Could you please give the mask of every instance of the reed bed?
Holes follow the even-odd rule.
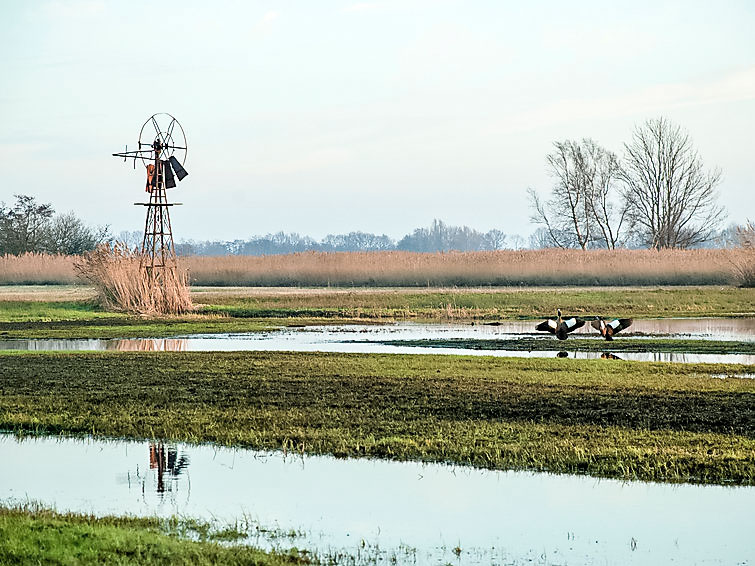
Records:
[[[259,256],[191,256],[182,258],[183,266],[189,270],[191,285],[222,286],[385,286],[391,287],[488,286],[696,285],[742,284],[736,266],[750,266],[753,251],[745,248],[699,250],[538,250],[475,252],[422,253],[393,251],[385,252],[309,252],[285,255]],[[76,282],[75,257],[38,254],[0,257],[0,284],[64,284]]]
[[[688,285],[729,284],[733,282],[732,257],[738,258],[744,250],[591,250],[546,250],[428,253],[397,252],[350,252],[332,253],[310,252],[279,256],[186,257],[191,284],[214,286],[397,286],[407,287],[428,286],[492,286],[629,285]]]
[[[180,314],[192,310],[192,305],[188,285],[188,275],[184,269],[164,269],[160,281],[155,281],[140,265],[141,256],[124,245],[117,244],[113,246],[105,244],[75,260],[74,267],[81,278],[93,284],[98,291],[100,303],[107,309],[139,314]]]
[[[29,252],[18,256],[8,254],[0,256],[0,285],[39,285],[62,284],[73,284],[81,282],[74,267],[74,256],[56,254],[34,253]]]

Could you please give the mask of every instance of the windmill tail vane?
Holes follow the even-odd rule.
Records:
[[[135,168],[138,160],[146,169],[146,179],[145,190],[149,195],[149,202],[134,203],[135,205],[148,207],[141,249],[141,267],[147,272],[150,281],[157,282],[164,280],[166,271],[176,272],[177,264],[169,208],[181,203],[168,203],[166,190],[177,187],[176,179],[181,182],[188,174],[184,166],[187,150],[185,135],[182,126],[174,117],[168,114],[155,114],[144,123],[140,132],[137,150],[127,151],[111,154],[115,156],[133,160]]]

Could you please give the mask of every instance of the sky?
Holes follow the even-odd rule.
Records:
[[[145,210],[132,204],[144,200],[145,171],[110,155],[135,146],[143,123],[153,114],[167,111],[178,119],[187,135],[187,176],[168,197],[184,204],[171,210],[175,239],[236,240],[281,230],[316,237],[359,230],[399,237],[438,218],[448,223],[527,237],[533,230],[526,191],[530,186],[546,196],[552,185],[544,160],[555,141],[588,137],[620,155],[636,126],[661,115],[686,129],[707,168],[721,168],[720,201],[735,224],[755,217],[755,5],[752,1],[521,2],[441,0],[182,2],[23,1],[0,0],[0,201],[10,204],[15,193],[29,194],[63,212],[72,211],[92,225],[109,225],[112,233],[142,229]]]

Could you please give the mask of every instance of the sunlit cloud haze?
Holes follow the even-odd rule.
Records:
[[[751,2],[652,2],[616,3],[409,1],[339,2],[73,2],[3,2],[0,7],[0,201],[11,202],[15,193],[30,194],[62,211],[73,210],[91,224],[110,224],[112,232],[141,229],[144,209],[131,204],[143,198],[144,172],[109,155],[135,146],[141,124],[154,112],[169,112],[179,119],[188,137],[187,179],[168,196],[185,204],[173,213],[176,238],[239,239],[280,230],[320,236],[357,230],[400,236],[439,217],[446,222],[526,236],[532,232],[525,189],[532,186],[544,194],[551,188],[544,161],[554,141],[590,137],[619,154],[636,124],[663,115],[687,129],[706,165],[722,169],[721,200],[733,223],[755,217],[755,5]]]

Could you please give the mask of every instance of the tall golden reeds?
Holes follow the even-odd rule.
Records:
[[[723,284],[732,283],[732,272],[724,250],[552,250],[422,253],[393,251],[385,252],[343,252],[333,253],[309,252],[278,256],[245,256],[187,257],[186,261],[191,273],[191,284],[196,285],[284,286],[382,286],[579,285],[680,285]]]
[[[534,285],[692,285],[740,283],[740,274],[734,266],[739,265],[753,269],[753,248],[739,247],[734,249],[678,250],[537,250],[478,252],[420,253],[395,251],[383,252],[345,252],[331,253],[313,252],[268,256],[197,256],[181,258],[182,265],[190,270],[192,285],[249,286],[425,286]],[[73,257],[38,254],[0,257],[0,284],[49,283],[73,283],[76,276]],[[111,252],[138,265],[138,259],[127,254],[125,248],[116,246]],[[138,278],[132,265],[129,276],[121,275],[133,285]],[[103,260],[100,271],[111,265]]]
[[[19,255],[0,255],[0,285],[19,285],[74,284],[79,282],[73,263],[73,256],[29,252]]]
[[[139,314],[180,314],[193,309],[188,286],[188,274],[182,269],[165,269],[160,280],[156,281],[140,266],[140,254],[132,251],[125,245],[118,243],[114,245],[104,244],[74,261],[74,267],[81,277],[95,286],[99,293],[100,300],[105,308]]]

